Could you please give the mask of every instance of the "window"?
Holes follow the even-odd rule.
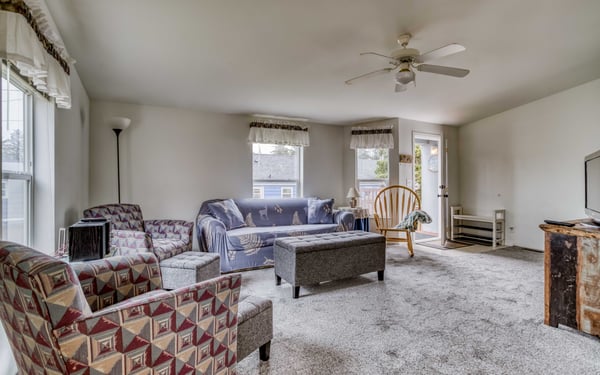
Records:
[[[4,64],[2,70],[2,173],[2,238],[29,246],[31,227],[32,158],[32,96],[27,84],[13,72],[9,72]]]
[[[360,194],[358,205],[364,208],[368,208],[369,212],[372,213],[374,200],[379,190],[388,185],[389,181],[389,150],[386,148],[371,149],[359,148],[356,151],[356,166],[357,184]]]
[[[258,197],[258,191],[262,192],[260,198],[289,198],[301,196],[302,147],[282,145],[253,143],[253,197]]]
[[[264,187],[260,186],[258,187],[253,187],[253,198],[260,199],[264,198]]]

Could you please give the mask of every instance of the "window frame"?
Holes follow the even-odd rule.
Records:
[[[26,182],[26,192],[24,198],[25,203],[24,234],[24,245],[29,246],[32,240],[33,210],[33,191],[34,187],[33,162],[33,156],[34,138],[33,131],[34,95],[35,91],[28,82],[3,61],[1,71],[2,79],[7,81],[7,88],[11,84],[23,92],[24,96],[23,112],[23,130],[24,160],[24,171],[14,171],[2,169],[2,181],[8,185],[9,180]],[[2,229],[1,238],[6,239],[4,231]],[[4,213],[2,215],[2,226],[4,226]],[[2,206],[5,198],[3,193],[3,197]],[[2,208],[3,213],[5,209]]]
[[[294,191],[293,187],[289,186],[283,186],[280,188],[280,192],[281,198],[293,198],[294,196]],[[289,192],[285,192],[283,191],[288,190],[289,188]]]

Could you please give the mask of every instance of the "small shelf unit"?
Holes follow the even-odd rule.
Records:
[[[503,246],[505,242],[505,209],[500,209],[494,210],[492,216],[483,216],[463,214],[462,206],[451,206],[451,240],[456,241],[486,245],[491,245],[494,249],[498,246]]]

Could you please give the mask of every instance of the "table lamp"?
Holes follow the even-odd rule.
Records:
[[[361,196],[355,187],[351,187],[348,192],[346,197],[350,199],[350,206],[351,208],[355,208],[357,204],[357,198]]]

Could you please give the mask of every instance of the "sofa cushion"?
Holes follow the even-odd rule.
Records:
[[[320,199],[310,199],[308,202],[308,224],[333,224],[333,207],[334,199],[318,200]]]
[[[220,201],[211,203],[208,205],[213,216],[224,223],[227,230],[235,229],[246,226],[244,219],[240,211],[235,203],[232,199],[228,199]]]
[[[308,200],[305,198],[287,198],[285,199],[236,199],[235,201],[243,216],[247,225],[261,227],[270,226],[293,225],[300,225],[307,224],[307,206]]]
[[[233,230],[227,232],[228,244],[228,250],[235,251],[243,251],[249,253],[255,252],[262,248],[272,246],[276,238],[285,237],[334,232],[338,230],[338,224],[307,224],[305,225],[294,225],[270,227],[246,227]]]

